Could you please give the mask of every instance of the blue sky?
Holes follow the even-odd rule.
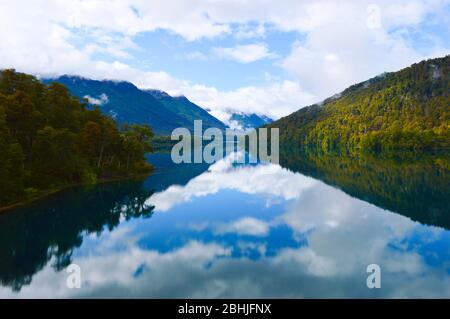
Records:
[[[72,74],[93,78],[127,80],[142,88],[158,88],[174,95],[183,94],[226,122],[231,112],[255,113],[277,118],[339,92],[350,85],[386,71],[395,71],[423,59],[447,55],[450,51],[450,0],[373,0],[369,1],[353,0],[332,1],[264,0],[245,1],[235,0],[150,0],[70,0],[66,1],[48,0],[25,1],[0,0],[0,68],[11,68],[41,76]]]
[[[136,59],[130,63],[133,67],[146,69],[148,71],[154,70],[165,71],[178,78],[187,79],[193,82],[216,87],[221,90],[234,90],[244,86],[264,84],[268,75],[280,77],[285,76],[285,72],[277,63],[281,57],[288,55],[293,42],[299,40],[302,36],[293,32],[268,31],[263,38],[253,39],[237,39],[232,35],[225,35],[219,38],[207,39],[202,39],[192,42],[187,42],[181,37],[162,30],[141,35],[135,41],[143,50],[137,50],[134,55]],[[225,59],[218,55],[215,48],[224,47],[229,48],[255,44],[267,47],[271,54],[266,58],[246,63],[231,59]]]

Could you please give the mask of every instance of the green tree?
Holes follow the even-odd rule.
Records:
[[[24,157],[21,146],[13,137],[10,133],[6,123],[6,118],[4,108],[0,106],[0,186],[0,202],[9,203],[21,196],[23,192],[23,163]]]
[[[9,70],[0,71],[0,150],[0,205],[9,204],[35,194],[52,188],[81,183],[93,183],[99,180],[122,177],[133,174],[149,172],[152,168],[145,160],[145,153],[152,151],[151,143],[153,135],[151,127],[136,125],[127,126],[120,130],[114,120],[100,112],[98,108],[89,109],[85,103],[71,96],[66,88],[59,84],[45,85],[32,76]]]

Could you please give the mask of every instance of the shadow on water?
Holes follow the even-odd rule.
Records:
[[[0,286],[7,286],[18,292],[23,286],[30,284],[34,275],[50,262],[55,271],[61,271],[71,263],[74,251],[81,246],[86,235],[105,232],[115,229],[122,221],[137,218],[148,218],[152,216],[154,209],[147,200],[154,192],[160,192],[173,185],[186,185],[190,180],[206,171],[210,165],[204,164],[190,164],[174,165],[169,154],[152,154],[148,159],[156,168],[155,173],[145,179],[122,181],[90,187],[73,188],[0,216]],[[288,169],[323,181],[342,190],[352,196],[393,212],[403,215],[421,223],[450,229],[450,211],[449,207],[450,181],[449,157],[445,154],[415,156],[403,154],[325,153],[285,146],[280,149],[280,165]]]
[[[15,290],[20,290],[22,286],[30,283],[34,274],[45,266],[50,260],[54,259],[53,267],[57,270],[62,270],[71,263],[73,249],[82,245],[83,234],[102,233],[105,229],[112,230],[124,219],[129,219],[139,217],[148,217],[152,215],[153,207],[146,206],[145,201],[150,194],[142,186],[142,181],[122,181],[88,188],[80,188],[72,189],[43,200],[37,203],[0,216],[0,281],[2,285],[10,286]]]
[[[20,291],[23,286],[31,283],[33,275],[43,268],[48,262],[53,261],[52,267],[57,271],[61,271],[71,263],[74,249],[80,247],[86,234],[100,234],[107,230],[111,231],[123,221],[135,218],[148,218],[152,216],[154,207],[148,206],[145,202],[153,193],[164,189],[173,184],[185,185],[189,180],[207,170],[208,165],[196,165],[192,166],[180,165],[175,169],[167,166],[168,161],[167,156],[160,157],[156,154],[150,159],[157,168],[157,172],[145,179],[121,181],[89,187],[74,188],[58,193],[27,206],[0,215],[0,285],[10,287],[15,291]]]
[[[450,229],[450,158],[447,153],[439,154],[381,153],[377,154],[358,152],[326,152],[308,149],[300,149],[286,145],[280,149],[280,165],[288,169],[323,181],[328,184],[338,188],[352,196],[393,212],[397,213],[424,224],[437,226]]]

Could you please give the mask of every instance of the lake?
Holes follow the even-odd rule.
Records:
[[[172,164],[169,154],[152,154],[149,158],[156,168],[155,173],[144,179],[117,182],[67,190],[18,209],[0,214],[0,298],[38,297],[42,298],[93,297],[142,298],[381,298],[450,297],[450,181],[448,156],[413,157],[295,153],[289,152],[280,155],[280,164],[237,164],[235,159],[246,154],[238,152],[213,164]],[[79,265],[82,287],[73,289],[67,287],[67,267],[71,264]],[[368,276],[367,267],[372,264],[380,265],[381,288],[369,289],[366,282]]]

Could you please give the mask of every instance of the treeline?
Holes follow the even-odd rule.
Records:
[[[327,150],[343,148],[364,148],[378,151],[385,150],[417,150],[450,149],[450,56],[445,57],[421,62],[398,72],[385,74],[346,89],[342,94],[325,100],[323,104],[306,107],[270,125],[280,128],[280,140],[286,142],[293,142],[306,146],[312,146]]]
[[[446,152],[436,153],[388,152],[380,152],[376,154],[359,150],[343,151],[324,151],[319,149],[305,148],[299,148],[285,143],[280,149],[280,165],[290,170],[321,180],[330,185],[337,187],[351,196],[403,215],[421,223],[450,229],[450,204],[448,197],[450,190],[450,159]]]
[[[4,206],[15,202],[35,196],[43,192],[74,184],[96,183],[98,181],[151,171],[151,167],[145,160],[144,155],[151,150],[152,129],[145,125],[125,125],[120,129],[111,118],[102,114],[99,109],[90,107],[69,94],[65,86],[55,83],[46,86],[33,76],[9,70],[0,71],[0,206]]]

